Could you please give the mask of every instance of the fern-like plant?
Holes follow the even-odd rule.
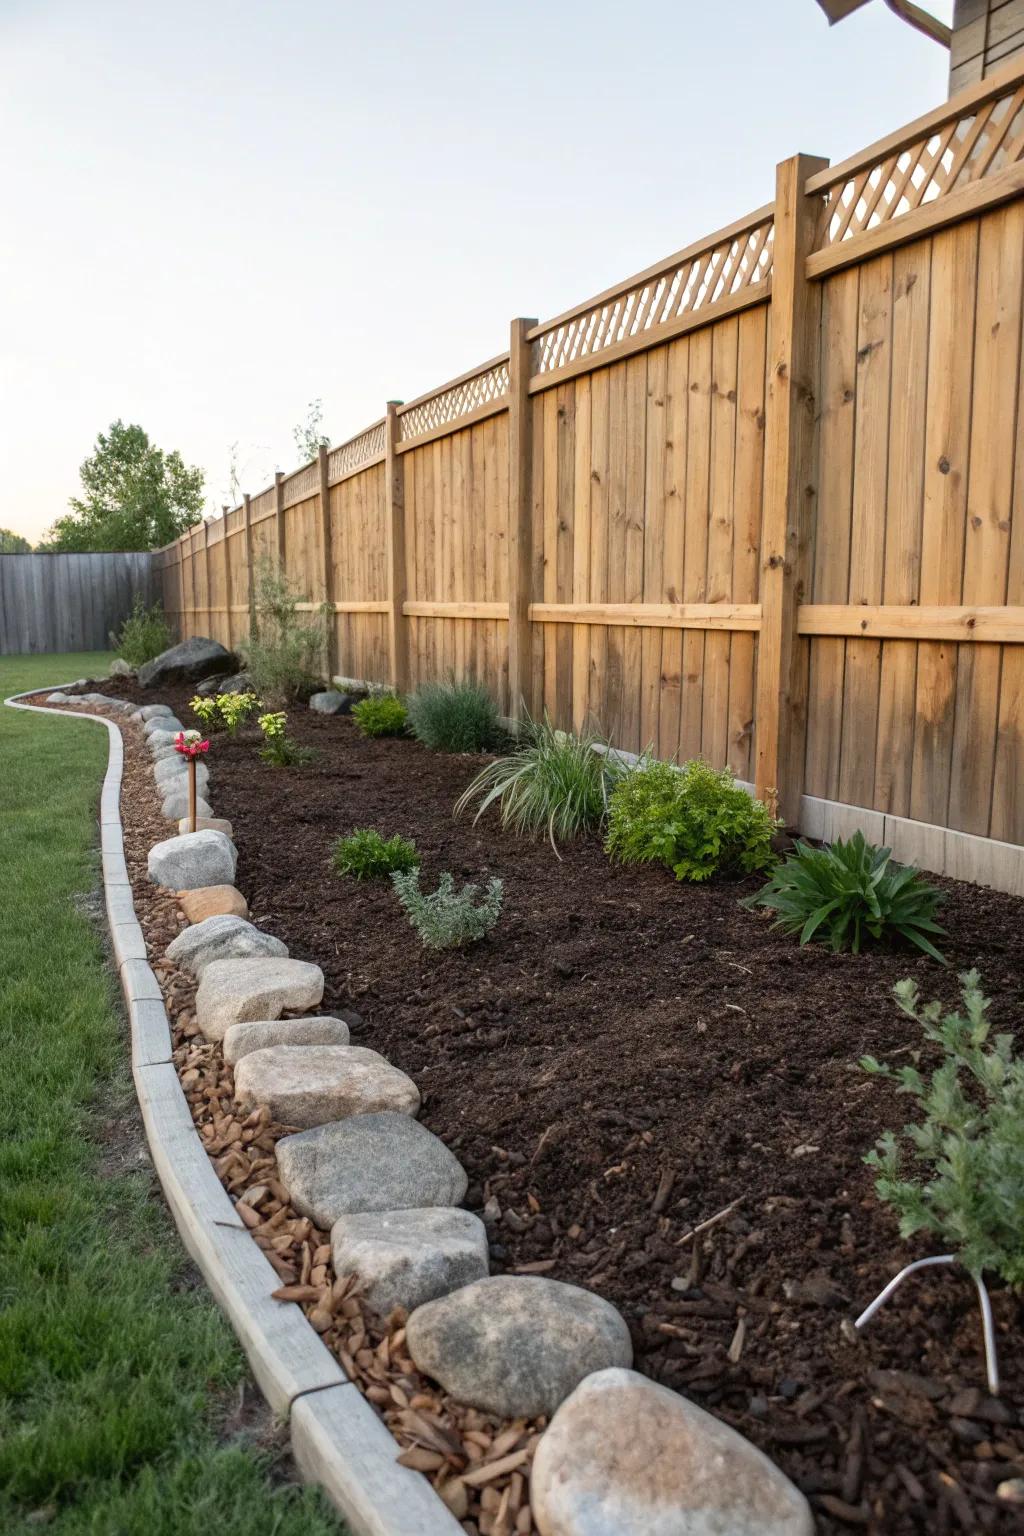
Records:
[[[900,1136],[888,1131],[864,1160],[877,1171],[876,1192],[897,1213],[902,1237],[928,1231],[953,1251],[974,1277],[988,1270],[1016,1288],[1024,1287],[1024,1061],[1016,1056],[1013,1036],[1007,1033],[990,1038],[989,1001],[982,995],[978,973],[974,970],[960,975],[963,1010],[946,1014],[936,1000],[922,1006],[916,983],[905,979],[893,989],[900,1009],[920,1024],[926,1039],[941,1048],[943,1062],[926,1077],[917,1065],[890,1066],[867,1056],[860,1061],[864,1071],[889,1079],[915,1100],[922,1116],[918,1122],[905,1125]]]
[[[750,874],[769,867],[774,859],[771,843],[777,824],[769,809],[737,785],[729,769],[716,770],[698,759],[679,766],[647,757],[619,780],[610,796],[606,850],[611,857],[623,863],[660,862],[673,871],[678,880],[703,881],[718,873]]]
[[[414,843],[396,834],[387,840],[376,829],[360,828],[347,837],[338,839],[334,846],[332,857],[335,870],[342,874],[350,875],[357,879],[382,876],[411,870],[419,865],[420,859]]]
[[[351,714],[361,734],[369,738],[400,735],[405,734],[407,723],[407,712],[402,701],[392,694],[370,695],[352,706]]]
[[[409,727],[415,737],[430,748],[451,753],[476,753],[496,747],[502,739],[503,733],[496,704],[484,687],[474,681],[426,682],[406,699]]]
[[[439,950],[462,946],[479,940],[492,930],[498,921],[503,901],[503,882],[497,878],[491,879],[481,900],[477,902],[478,887],[470,883],[457,892],[451,873],[442,873],[436,891],[424,894],[420,889],[420,870],[416,868],[406,873],[394,873],[391,878],[398,898],[425,947]]]
[[[798,936],[802,945],[816,937],[827,941],[835,953],[848,949],[858,954],[865,943],[901,938],[944,964],[944,958],[928,935],[943,936],[944,930],[933,920],[943,895],[914,868],[891,863],[891,850],[870,844],[858,830],[848,841],[841,840],[820,849],[799,841],[791,855],[775,869],[767,884],[744,903],[749,907],[765,906],[777,914],[775,926]]]

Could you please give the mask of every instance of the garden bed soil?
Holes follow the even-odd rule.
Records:
[[[594,837],[553,851],[503,834],[494,820],[454,822],[451,808],[481,760],[431,753],[409,740],[363,741],[350,719],[291,712],[289,731],[318,754],[309,768],[276,770],[257,760],[255,732],[215,737],[210,761],[215,814],[231,819],[239,855],[237,879],[256,921],[325,971],[324,1011],[351,1006],[365,1021],[355,1034],[416,1079],[423,1096],[422,1120],[458,1154],[471,1176],[467,1203],[488,1221],[493,1272],[538,1273],[595,1289],[627,1317],[640,1370],[689,1396],[762,1447],[810,1498],[821,1532],[926,1533],[1024,1530],[1024,1507],[996,1495],[1000,1484],[1024,1477],[1024,1369],[1020,1302],[1005,1289],[994,1294],[1004,1386],[999,1400],[987,1398],[976,1297],[965,1275],[940,1269],[911,1280],[860,1336],[851,1321],[902,1264],[931,1250],[899,1240],[893,1215],[878,1202],[862,1157],[883,1129],[901,1126],[909,1105],[855,1066],[862,1054],[907,1061],[922,1035],[892,1002],[893,983],[911,974],[925,996],[957,1001],[957,972],[977,966],[998,1028],[1019,1031],[1024,1017],[1024,903],[1008,895],[942,879],[949,970],[913,952],[835,956],[821,947],[800,948],[738,902],[757,882],[680,885],[661,869],[611,866]],[[494,874],[505,880],[505,909],[492,938],[462,953],[424,953],[387,883],[356,883],[331,871],[332,842],[360,825],[415,839],[429,886],[443,869],[480,884]],[[160,694],[190,724],[187,688]],[[106,692],[142,700],[135,684],[104,682]]]

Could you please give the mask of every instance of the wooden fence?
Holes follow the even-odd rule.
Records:
[[[18,554],[0,555],[0,654],[57,653],[108,649],[110,632],[118,630],[139,593],[148,604],[159,600],[160,585],[156,575],[153,553]]]
[[[1024,887],[1020,848],[980,850],[977,838],[1024,845],[1024,440],[1019,415],[1024,264],[1024,69],[1019,60],[840,165],[801,155],[779,165],[773,203],[547,322],[512,321],[509,350],[438,390],[388,410],[374,426],[161,553],[165,603],[185,634],[204,630],[232,644],[245,636],[254,561],[267,554],[334,613],[333,670],[405,686],[450,672],[481,677],[509,712],[546,709],[565,726],[595,719],[619,747],[726,763],[810,831],[828,835],[858,822],[925,863]]]

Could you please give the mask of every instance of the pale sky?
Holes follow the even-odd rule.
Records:
[[[0,523],[36,540],[78,490],[78,468],[100,432],[119,416],[204,469],[210,509],[228,499],[231,445],[236,442],[243,487],[253,493],[297,462],[291,430],[321,396],[326,432],[339,443],[381,416],[386,398],[409,399],[505,349],[513,315],[550,316],[772,199],[775,162],[801,150],[839,160],[945,99],[948,54],[875,2],[831,30],[813,0],[690,0],[463,3],[219,0],[0,0],[0,135],[3,153]],[[953,0],[932,0],[932,10],[949,21]]]

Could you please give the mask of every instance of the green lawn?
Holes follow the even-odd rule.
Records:
[[[246,1431],[237,1412],[246,1364],[225,1321],[189,1264],[140,1148],[125,1033],[114,975],[105,967],[98,890],[96,810],[108,749],[103,728],[0,709],[0,756],[4,801],[0,821],[3,893],[0,899],[0,1531],[57,1531],[63,1536],[337,1536],[341,1526],[318,1494],[275,1478],[272,1455],[256,1441],[268,1431],[264,1412]],[[105,671],[106,657],[81,655],[0,658],[0,695]]]

